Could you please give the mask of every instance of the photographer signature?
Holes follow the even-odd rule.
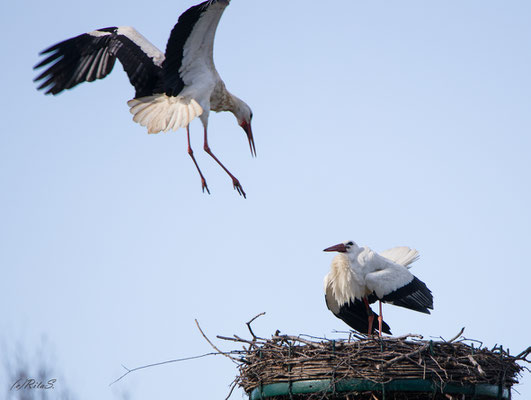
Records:
[[[20,378],[11,386],[10,390],[14,390],[37,389],[45,390],[49,389],[53,389],[57,379],[50,379],[46,382],[36,380],[31,378],[26,378],[24,381],[24,378]]]

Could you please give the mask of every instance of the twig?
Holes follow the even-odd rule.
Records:
[[[366,335],[362,333],[358,333],[354,331],[349,331],[333,330],[332,333],[349,334],[349,339],[351,335],[352,336],[360,340],[364,340],[368,339],[368,335]]]
[[[117,379],[108,385],[110,386],[119,381],[129,374],[138,370],[161,365],[177,362],[191,360],[213,355],[218,355],[218,352],[212,352],[197,356],[193,356],[184,358],[169,360],[161,362],[146,365],[138,367],[131,369],[128,368],[122,364],[122,366],[127,372],[122,375]]]
[[[447,369],[444,369],[434,357],[430,355],[430,357],[435,363],[439,368],[439,369],[443,371],[446,377],[446,379],[449,379],[448,374],[446,370]]]
[[[478,343],[480,349],[483,345],[483,342],[479,340],[466,338],[467,337],[463,337],[463,338],[457,341],[460,342],[460,343],[468,341]]]
[[[419,354],[423,351],[427,349],[429,345],[429,343],[427,343],[415,351],[405,354],[394,358],[382,364],[376,366],[377,369],[380,369],[385,368],[394,363],[402,360],[406,358],[409,358],[414,355]]]
[[[257,318],[266,314],[265,312],[261,312],[255,316],[249,321],[246,324],[254,340],[258,339],[262,339],[265,340],[262,338],[260,338],[255,335],[251,327],[251,323]]]
[[[451,343],[453,342],[460,337],[463,333],[465,329],[465,327],[462,327],[458,334],[453,337],[453,338],[448,341],[447,342],[447,343]]]
[[[235,364],[239,364],[239,359],[236,358],[231,356],[230,354],[223,352],[220,350],[210,341],[201,328],[196,318],[195,321],[195,322],[198,328],[202,335],[205,339],[218,353],[223,355],[232,360]]]
[[[325,337],[322,337],[314,336],[306,334],[300,334],[299,337],[306,337],[310,339],[314,339],[322,341],[327,341],[330,340]]]
[[[234,390],[238,383],[239,379],[237,378],[232,382],[231,387],[231,388],[225,400],[228,400],[232,394]]]
[[[472,355],[468,355],[467,357],[470,361],[477,369],[479,371],[480,375],[484,376],[486,375],[485,373],[479,364],[473,357]]]
[[[272,337],[272,340],[288,340],[297,341],[308,345],[312,347],[322,347],[321,344],[307,340],[301,338],[296,336],[284,335],[276,336],[276,335]]]
[[[215,337],[222,340],[237,342],[250,344],[248,345],[252,346],[257,347],[257,343],[256,341],[252,341],[241,338],[235,334],[234,337],[229,337],[218,335]]]
[[[413,334],[409,333],[409,334],[402,335],[397,337],[390,337],[389,339],[405,340],[406,339],[412,337],[410,338],[414,338],[423,339],[423,336],[419,334]]]
[[[515,359],[520,360],[526,361],[527,362],[531,362],[526,359],[526,358],[531,352],[531,346],[525,350],[520,353],[516,356],[515,355]]]

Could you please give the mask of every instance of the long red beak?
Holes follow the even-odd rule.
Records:
[[[256,151],[255,147],[254,140],[250,123],[248,123],[244,121],[245,122],[242,122],[241,126],[244,130],[246,133],[248,139],[251,152],[252,155],[256,157]]]
[[[341,243],[327,248],[322,251],[329,252],[334,252],[332,251],[341,252],[346,252],[347,250],[345,244]]]

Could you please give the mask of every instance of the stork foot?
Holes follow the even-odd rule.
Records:
[[[246,198],[246,194],[243,189],[243,188],[237,179],[233,177],[232,179],[233,181],[233,186],[236,191],[242,196],[245,198]]]
[[[206,191],[210,196],[210,192],[205,179],[203,178],[205,177],[201,177],[202,191],[204,193],[206,189]]]

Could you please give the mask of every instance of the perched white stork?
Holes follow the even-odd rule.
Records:
[[[330,247],[323,250],[328,252],[333,251],[339,252],[332,261],[331,269],[324,279],[325,300],[328,307],[336,317],[340,318],[355,330],[362,332],[374,333],[375,329],[373,325],[374,314],[369,305],[379,300],[378,330],[380,335],[384,332],[390,334],[390,328],[383,320],[381,303],[385,302],[424,313],[430,314],[429,309],[433,309],[433,296],[425,284],[408,271],[408,265],[417,260],[419,256],[417,251],[408,247],[396,247],[385,251],[379,254],[366,247],[360,247],[352,241],[348,241]]]
[[[46,58],[36,65],[35,69],[47,66],[46,70],[36,77],[34,81],[41,81],[38,89],[45,89],[47,94],[55,95],[80,83],[102,79],[110,73],[118,57],[135,89],[135,97],[128,102],[134,121],[146,127],[149,133],[187,128],[188,152],[200,175],[203,191],[210,193],[204,177],[194,157],[190,142],[189,123],[198,116],[204,126],[204,149],[226,172],[231,178],[235,189],[245,197],[245,193],[240,183],[218,159],[212,152],[208,144],[207,131],[209,111],[231,111],[235,116],[238,123],[246,133],[252,156],[256,153],[251,127],[252,111],[247,104],[227,90],[214,65],[213,58],[213,42],[218,23],[230,0],[209,0],[190,8],[180,16],[170,35],[164,54],[132,27],[112,27],[95,30],[58,43],[41,52]]]

